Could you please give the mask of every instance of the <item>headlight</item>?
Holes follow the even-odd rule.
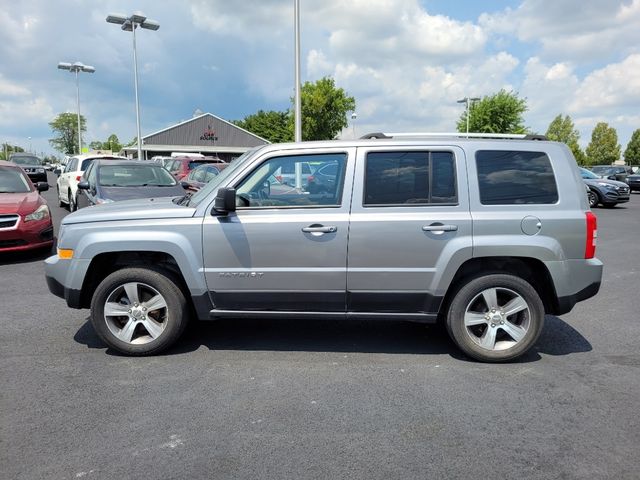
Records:
[[[46,205],[42,205],[36,209],[32,214],[26,215],[24,220],[25,222],[42,220],[50,217],[50,213],[49,209]]]
[[[45,171],[45,169],[43,168],[39,168],[37,169],[38,173],[44,173]]]
[[[607,183],[602,182],[598,182],[599,185],[609,189],[618,190],[619,188],[618,186]]]

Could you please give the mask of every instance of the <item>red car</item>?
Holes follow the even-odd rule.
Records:
[[[180,181],[189,174],[190,171],[203,164],[214,164],[219,171],[229,165],[221,159],[210,157],[199,158],[185,157],[176,157],[173,161],[166,163],[165,168],[179,181]]]
[[[34,185],[23,170],[14,164],[4,161],[0,161],[0,252],[27,250],[37,248],[50,248],[53,244],[53,226],[49,208],[39,192],[48,190],[48,183],[40,182]]]

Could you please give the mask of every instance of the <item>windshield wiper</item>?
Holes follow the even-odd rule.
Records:
[[[188,206],[191,198],[191,195],[188,193],[183,196],[173,200],[177,205],[184,206]]]

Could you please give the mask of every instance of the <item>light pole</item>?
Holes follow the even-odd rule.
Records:
[[[32,147],[32,142],[31,144],[32,137],[30,136],[28,136],[29,145],[29,149],[28,152],[31,153]]]
[[[468,136],[469,131],[469,127],[470,107],[470,103],[474,101],[478,101],[481,99],[478,97],[466,97],[462,99],[457,101],[457,103],[465,103],[466,105],[466,132]]]
[[[137,58],[136,39],[136,28],[141,27],[141,28],[155,31],[160,28],[160,24],[157,22],[148,18],[140,12],[137,12],[128,17],[124,15],[116,14],[111,14],[106,17],[106,22],[121,25],[122,31],[131,31],[133,36],[134,83],[136,115],[137,139],[137,154],[138,160],[142,160],[140,118],[138,88]]]
[[[77,97],[77,111],[78,133],[78,153],[81,154],[82,152],[82,144],[80,112],[80,107],[79,72],[94,73],[96,69],[92,66],[85,65],[80,62],[76,62],[72,64],[65,62],[60,62],[58,65],[58,69],[67,70],[75,74],[76,79]]]
[[[352,122],[353,136],[354,140],[356,137],[356,129],[355,131],[356,126],[355,125],[357,117],[357,113],[354,111],[351,115]]]
[[[294,140],[298,142],[302,141],[301,110],[301,95],[300,88],[301,84],[300,73],[300,0],[294,0],[295,50],[295,100],[294,123],[295,127],[294,132]]]

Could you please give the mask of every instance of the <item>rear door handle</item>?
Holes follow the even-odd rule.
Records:
[[[422,229],[423,231],[434,232],[448,232],[455,231],[459,230],[457,225],[447,225],[439,223],[434,223],[434,224],[423,226]]]
[[[336,226],[325,226],[317,224],[313,224],[309,226],[302,228],[302,231],[306,233],[334,233],[338,230]]]

